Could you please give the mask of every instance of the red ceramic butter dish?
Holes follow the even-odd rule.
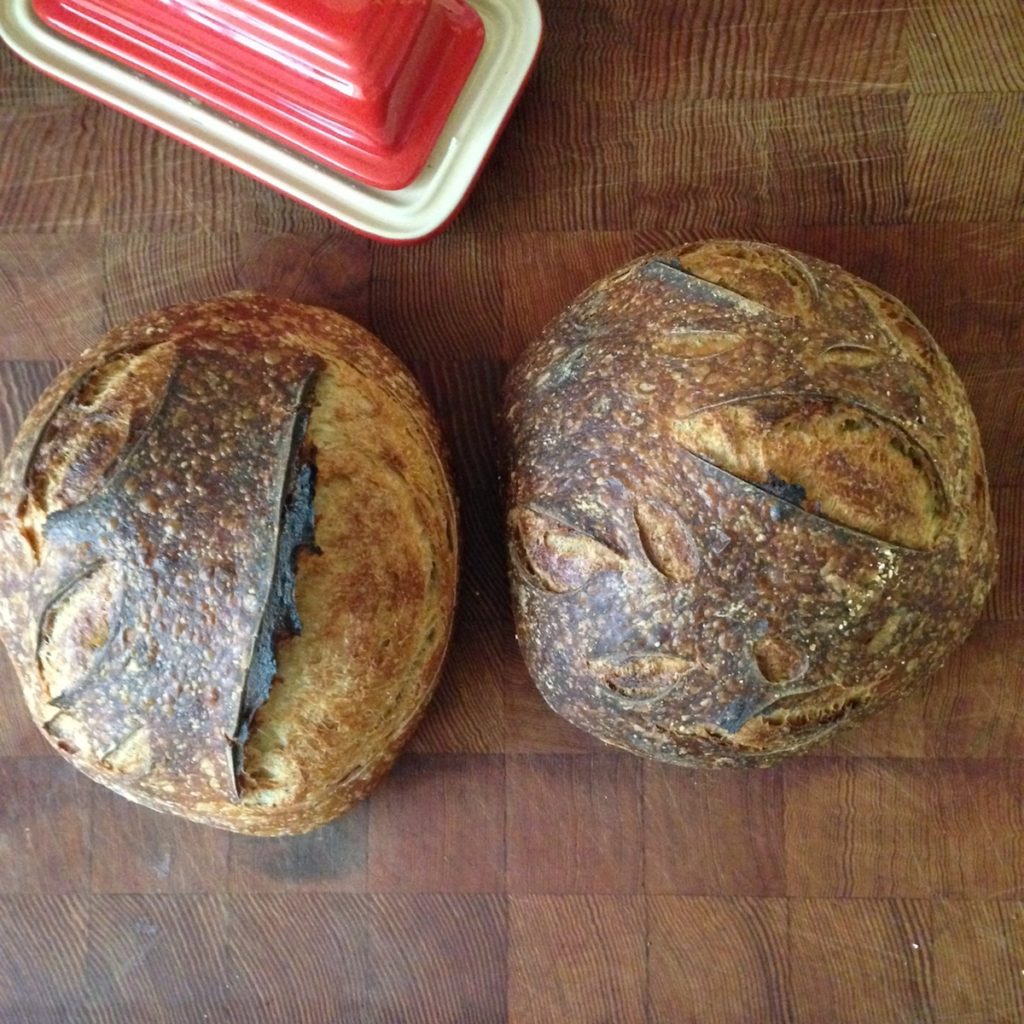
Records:
[[[482,48],[484,29],[479,15],[462,0],[406,0],[400,3],[365,0],[277,3],[242,0],[35,0],[31,5],[43,24],[69,39],[132,68],[356,180],[385,189],[403,188],[419,174]]]
[[[64,81],[218,157],[364,233],[395,241],[420,238],[441,228],[461,203],[525,82],[539,45],[540,17],[536,0],[0,0],[0,35],[25,58]]]

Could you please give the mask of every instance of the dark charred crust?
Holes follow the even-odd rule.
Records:
[[[785,481],[770,471],[767,479],[764,483],[756,485],[761,489],[779,499],[790,504],[801,506],[806,497],[806,489],[798,484]]]
[[[232,750],[236,779],[244,770],[244,747],[250,733],[253,717],[269,696],[277,671],[276,649],[281,642],[300,633],[302,626],[295,600],[297,561],[300,551],[319,554],[315,541],[314,502],[316,474],[315,447],[306,440],[310,411],[314,396],[316,377],[311,374],[305,381],[300,395],[291,433],[291,448],[280,498],[279,524],[273,571],[265,608],[256,638],[244,686],[238,723],[232,738]]]
[[[60,602],[75,600],[66,629],[91,629],[102,639],[80,679],[49,701],[80,728],[92,756],[115,772],[130,762],[139,792],[147,793],[146,772],[150,763],[196,798],[238,799],[231,752],[240,726],[253,643],[266,612],[282,528],[282,508],[291,469],[301,461],[303,435],[316,376],[322,364],[318,356],[285,347],[266,349],[240,335],[209,342],[197,332],[171,343],[173,360],[149,358],[154,346],[117,354],[85,375],[55,409],[29,462],[26,485],[58,466],[78,471],[52,443],[60,437],[76,442],[76,419],[87,419],[98,404],[117,409],[117,395],[101,395],[105,388],[128,387],[137,399],[120,430],[123,449],[104,451],[102,471],[50,511],[44,525],[45,555],[27,585],[38,626],[40,661]],[[100,566],[114,567],[123,590],[120,617],[108,616],[88,586]],[[112,381],[98,378],[115,359],[118,377]],[[53,675],[67,674],[73,666],[55,663]],[[210,699],[208,680],[218,680],[217,699]],[[67,745],[81,746],[66,736],[58,737]]]

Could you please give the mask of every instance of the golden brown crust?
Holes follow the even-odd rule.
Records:
[[[89,775],[138,802],[234,830],[266,834],[308,830],[344,811],[389,767],[433,691],[451,628],[457,568],[454,503],[434,418],[406,369],[363,328],[328,311],[240,292],[217,300],[161,311],[116,329],[51,384],[20,430],[0,479],[0,630],[15,662],[32,715],[53,744]],[[307,438],[317,450],[316,553],[300,552],[295,594],[304,632],[277,645],[278,676],[245,744],[240,793],[223,755],[237,720],[246,660],[260,609],[242,609],[256,577],[266,582],[266,555],[277,521],[246,483],[255,472],[274,477],[265,490],[279,496],[282,459],[263,447],[286,436],[302,381],[315,379]],[[191,607],[191,616],[179,615],[192,651],[206,660],[179,679],[157,660],[150,693],[114,677],[102,694],[121,693],[130,709],[119,724],[110,703],[68,700],[76,676],[106,653],[116,619],[118,643],[143,648],[158,633],[147,619],[138,568],[146,560],[124,556],[144,533],[123,514],[139,507],[162,530],[189,523],[172,482],[176,463],[200,465],[204,459],[181,439],[190,429],[174,398],[200,394],[203,381],[231,379],[232,402],[203,401],[194,410],[193,437],[211,433],[222,441],[206,454],[207,478],[190,482],[207,491],[218,539],[179,537],[173,566],[153,564],[151,605]],[[124,468],[148,445],[154,463],[164,451],[168,466],[135,480],[132,501],[123,501]],[[225,577],[204,614],[202,586],[182,582],[182,562],[208,581],[220,549]],[[77,557],[83,568],[72,588],[53,600],[56,580]],[[176,730],[146,711],[163,703],[184,708]],[[191,731],[194,739],[178,762],[168,756],[166,736],[179,745]],[[97,494],[110,492],[122,503],[97,517]],[[54,569],[57,537],[70,535],[60,573]],[[171,555],[162,533],[155,547]],[[64,528],[77,515],[78,535]],[[264,383],[247,385],[247,372]],[[288,399],[277,407],[267,395]]]
[[[709,241],[641,258],[594,285],[545,330],[509,378],[507,415],[511,434],[508,528],[517,629],[531,673],[554,710],[610,743],[667,761],[696,764],[761,763],[820,739],[839,724],[893,699],[938,667],[974,625],[995,574],[994,528],[977,428],[961,383],[924,328],[898,301],[835,266],[765,244]]]

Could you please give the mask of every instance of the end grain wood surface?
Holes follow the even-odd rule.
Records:
[[[535,76],[467,207],[445,235],[410,249],[371,244],[218,164],[54,83],[0,52],[0,446],[57,368],[114,323],[157,306],[246,286],[329,306],[364,322],[415,369],[443,417],[461,493],[466,558],[457,633],[438,697],[406,753],[370,801],[309,837],[268,841],[233,837],[142,810],[85,781],[33,735],[5,657],[0,664],[0,1019],[4,1024],[162,1022],[633,1024],[1010,1024],[1024,1020],[1024,12],[1021,0],[747,0],[544,0],[547,35]],[[842,264],[903,298],[930,327],[965,379],[982,427],[1001,539],[1001,579],[971,640],[932,684],[895,710],[773,770],[708,773],[659,767],[601,747],[548,712],[527,678],[513,639],[504,581],[495,418],[504,370],[548,318],[598,275],[652,247],[707,236],[745,236],[782,243]]]

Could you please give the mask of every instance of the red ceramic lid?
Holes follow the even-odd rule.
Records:
[[[194,99],[332,169],[380,189],[401,189],[420,173],[482,48],[484,31],[479,15],[462,0],[31,0],[37,16],[51,29]]]

